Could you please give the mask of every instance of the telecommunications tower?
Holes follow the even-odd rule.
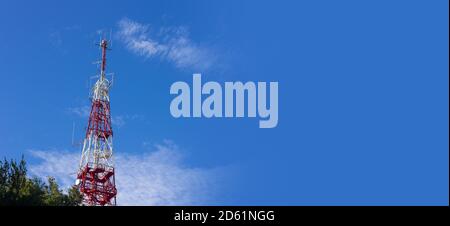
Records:
[[[76,184],[83,197],[82,205],[97,206],[112,206],[116,205],[116,198],[117,190],[115,184],[115,175],[113,157],[113,141],[112,143],[113,133],[111,123],[109,90],[112,84],[106,77],[105,69],[106,67],[106,52],[108,49],[108,42],[105,40],[101,40],[100,44],[102,56],[100,70],[100,74],[98,79],[92,88],[90,96],[91,100],[91,108],[82,150],[81,158],[77,175]]]

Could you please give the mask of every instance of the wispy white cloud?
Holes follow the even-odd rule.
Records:
[[[217,56],[210,49],[196,43],[195,43],[189,38],[188,29],[184,27],[165,27],[161,28],[157,31],[153,30],[149,24],[142,24],[124,17],[118,23],[118,37],[125,45],[129,50],[136,54],[147,58],[156,57],[172,62],[179,68],[188,68],[196,70],[209,70],[215,62]]]
[[[112,122],[113,126],[121,127],[124,126],[127,122],[132,121],[136,121],[140,123],[144,123],[148,124],[149,122],[145,116],[141,114],[126,114],[122,115],[117,115],[112,117]]]
[[[50,41],[52,45],[59,48],[61,47],[63,42],[62,40],[61,33],[58,31],[53,31],[55,32],[51,32],[49,36],[50,37]]]
[[[80,31],[82,26],[78,25],[69,25],[71,26],[66,26],[53,31],[49,33],[49,38],[50,44],[62,54],[64,55],[68,53],[69,51],[67,43],[67,36],[71,34],[69,33]]]
[[[219,179],[224,173],[224,168],[213,168],[209,169],[188,167],[184,165],[182,152],[179,147],[171,142],[166,142],[154,146],[153,150],[139,154],[130,154],[122,152],[117,153],[115,158],[116,166],[116,184],[118,191],[117,201],[119,205],[204,205],[213,200],[216,195],[219,188]],[[30,150],[31,155],[41,160],[41,162],[37,164],[29,166],[31,174],[43,178],[50,176],[54,176],[65,189],[74,184],[76,172],[78,167],[79,153],[53,150],[48,151],[36,150]]]
[[[111,121],[112,125],[119,127],[119,128],[125,125],[125,121],[124,116],[118,115],[120,116],[115,116],[111,118]]]
[[[63,55],[67,54],[68,52],[67,48],[62,44],[64,44],[62,36],[62,32],[60,31],[54,31],[49,34],[49,39],[51,46],[57,50]]]
[[[73,107],[67,108],[67,112],[70,112],[68,113],[73,114],[80,117],[88,117],[90,113],[90,106],[86,105],[82,106],[76,107]]]
[[[65,151],[52,150],[48,151],[36,150],[29,150],[28,152],[35,158],[42,160],[41,164],[34,165],[30,165],[29,169],[31,174],[39,177],[45,180],[47,176],[51,176],[57,178],[60,184],[66,189],[70,188],[74,183],[78,166],[79,155],[76,153]]]

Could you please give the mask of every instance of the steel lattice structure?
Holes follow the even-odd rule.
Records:
[[[83,205],[96,206],[112,206],[116,205],[116,198],[117,190],[115,184],[115,175],[113,157],[113,134],[111,122],[109,91],[112,84],[106,77],[105,71],[106,65],[106,52],[108,48],[108,41],[102,40],[100,44],[102,52],[102,57],[100,75],[92,89],[91,98],[91,107],[86,134],[84,139],[81,158],[76,183],[83,197]]]

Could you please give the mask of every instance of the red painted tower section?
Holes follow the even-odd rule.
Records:
[[[115,173],[113,159],[113,144],[112,140],[113,134],[111,123],[110,105],[109,98],[109,89],[112,83],[106,77],[105,73],[106,65],[106,52],[108,48],[108,41],[102,40],[100,44],[102,51],[101,69],[99,78],[92,89],[91,104],[91,109],[85,138],[83,144],[83,148],[76,183],[83,197],[83,205],[96,206],[112,206],[116,205],[116,198],[117,190],[115,184]]]

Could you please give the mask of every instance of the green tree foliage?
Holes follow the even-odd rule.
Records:
[[[74,187],[68,190],[67,194],[61,190],[53,177],[49,177],[47,183],[42,182],[38,177],[28,178],[27,175],[26,163],[22,155],[22,160],[18,163],[14,160],[8,161],[5,158],[4,162],[0,160],[0,206],[5,205],[21,205],[34,206],[38,205],[45,206],[76,206],[81,204],[82,197],[78,190]]]

